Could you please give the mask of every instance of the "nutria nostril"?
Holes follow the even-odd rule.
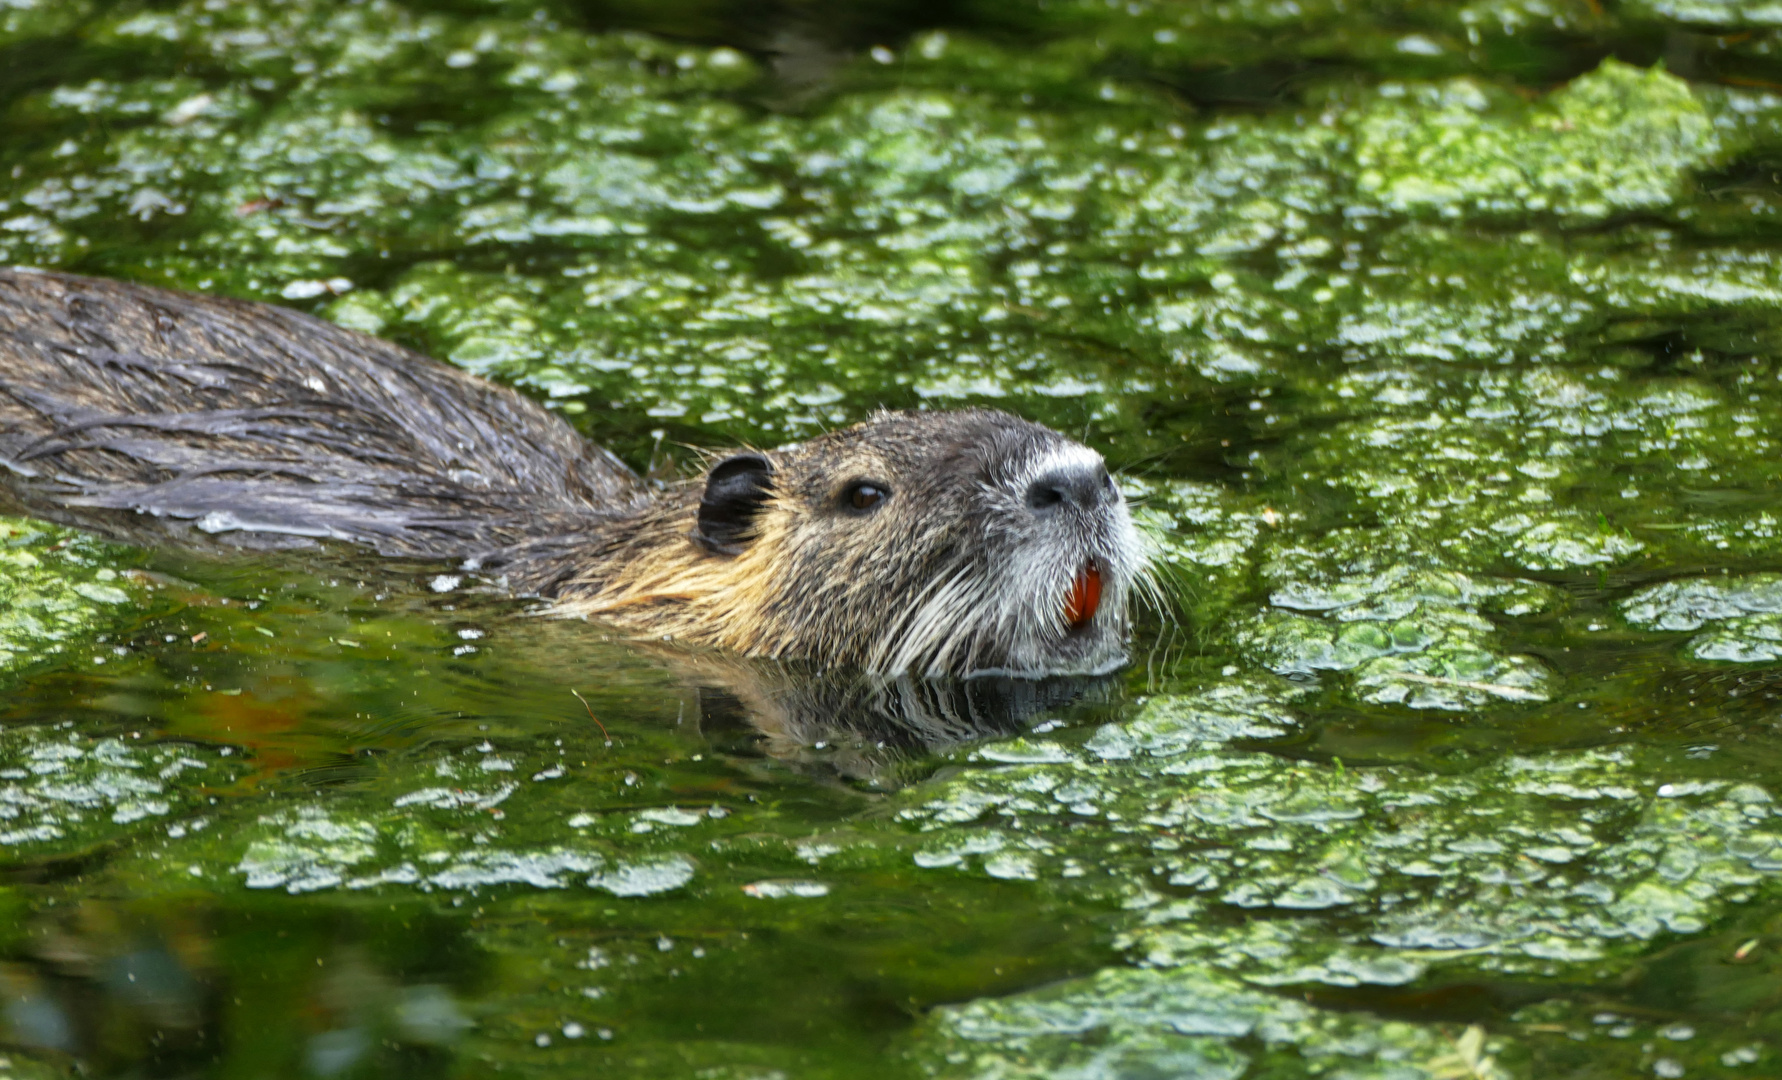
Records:
[[[1085,462],[1065,465],[1050,469],[1029,484],[1025,500],[1027,507],[1036,514],[1044,515],[1067,503],[1081,510],[1092,510],[1103,504],[1110,494],[1104,466]]]

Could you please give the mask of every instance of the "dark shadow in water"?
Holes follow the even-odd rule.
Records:
[[[1502,1019],[1526,1005],[1552,998],[1592,992],[1589,988],[1548,982],[1520,982],[1512,980],[1483,978],[1423,986],[1366,986],[1343,987],[1324,984],[1309,984],[1282,988],[1283,995],[1327,1009],[1365,1012],[1384,1017],[1421,1023],[1438,1022],[1479,1023]]]
[[[1306,985],[1281,988],[1283,994],[1324,1008],[1360,1011],[1417,1022],[1438,1021],[1487,1024],[1506,1021],[1515,1011],[1542,1000],[1561,1006],[1556,1015],[1577,1017],[1568,1027],[1579,1030],[1586,1015],[1598,1027],[1630,1022],[1651,1025],[1674,1022],[1738,1025],[1754,1038],[1773,1038],[1782,1031],[1776,1008],[1782,1004],[1782,919],[1769,909],[1741,912],[1727,927],[1662,948],[1638,961],[1612,983],[1593,985],[1489,977],[1400,987]]]
[[[1735,754],[1756,773],[1782,768],[1782,665],[1711,667],[1677,662],[1668,643],[1663,649],[1563,655],[1557,659],[1575,665],[1563,672],[1565,689],[1552,701],[1535,705],[1510,703],[1461,715],[1438,710],[1409,711],[1393,707],[1358,705],[1336,688],[1297,704],[1306,725],[1280,738],[1242,742],[1245,748],[1295,759],[1342,762],[1350,766],[1407,765],[1439,772],[1465,772],[1507,754],[1634,744],[1675,749],[1685,772],[1690,758],[1707,761],[1717,754]]]
[[[957,748],[1021,733],[1047,714],[1077,706],[1103,705],[1113,700],[1119,682],[1111,676],[1030,679],[991,675],[965,679],[882,678],[851,671],[820,671],[800,665],[752,662],[707,655],[672,659],[670,666],[695,693],[701,733],[713,744],[732,750],[743,740],[773,758],[817,774],[854,783],[896,784],[912,765]]]

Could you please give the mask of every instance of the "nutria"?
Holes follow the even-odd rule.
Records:
[[[327,538],[368,545],[382,554],[452,559],[498,578],[513,592],[545,598],[556,613],[597,618],[632,632],[771,658],[799,658],[883,674],[1048,674],[1104,672],[1124,662],[1128,599],[1144,558],[1122,496],[1098,454],[1045,427],[993,410],[883,412],[855,426],[774,450],[712,455],[697,482],[653,486],[527,397],[378,339],[278,307],[41,271],[0,271],[0,488],[20,510],[135,543],[191,536],[261,547]]]

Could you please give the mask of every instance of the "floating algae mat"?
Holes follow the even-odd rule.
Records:
[[[1758,0],[1124,3],[769,5],[693,3],[0,0],[0,259],[279,302],[394,339],[534,394],[641,470],[672,478],[699,446],[792,441],[884,407],[1000,406],[1084,438],[1122,471],[1173,603],[1142,616],[1132,669],[1096,684],[909,685],[874,696],[844,678],[699,657],[530,614],[473,573],[334,550],[224,557],[125,549],[27,519],[0,519],[0,1068],[20,1076],[434,1076],[1107,1078],[1776,1076],[1782,1060],[1782,14]]]

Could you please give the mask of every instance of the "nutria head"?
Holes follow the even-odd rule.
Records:
[[[1124,501],[1099,454],[1045,427],[1000,412],[975,409],[953,412],[887,412],[855,426],[777,450],[731,454],[714,460],[702,479],[649,515],[652,523],[601,554],[612,570],[590,573],[562,590],[561,609],[698,644],[718,645],[752,655],[806,659],[885,674],[954,675],[994,672],[1028,675],[1105,672],[1125,661],[1127,601],[1144,556]]]

